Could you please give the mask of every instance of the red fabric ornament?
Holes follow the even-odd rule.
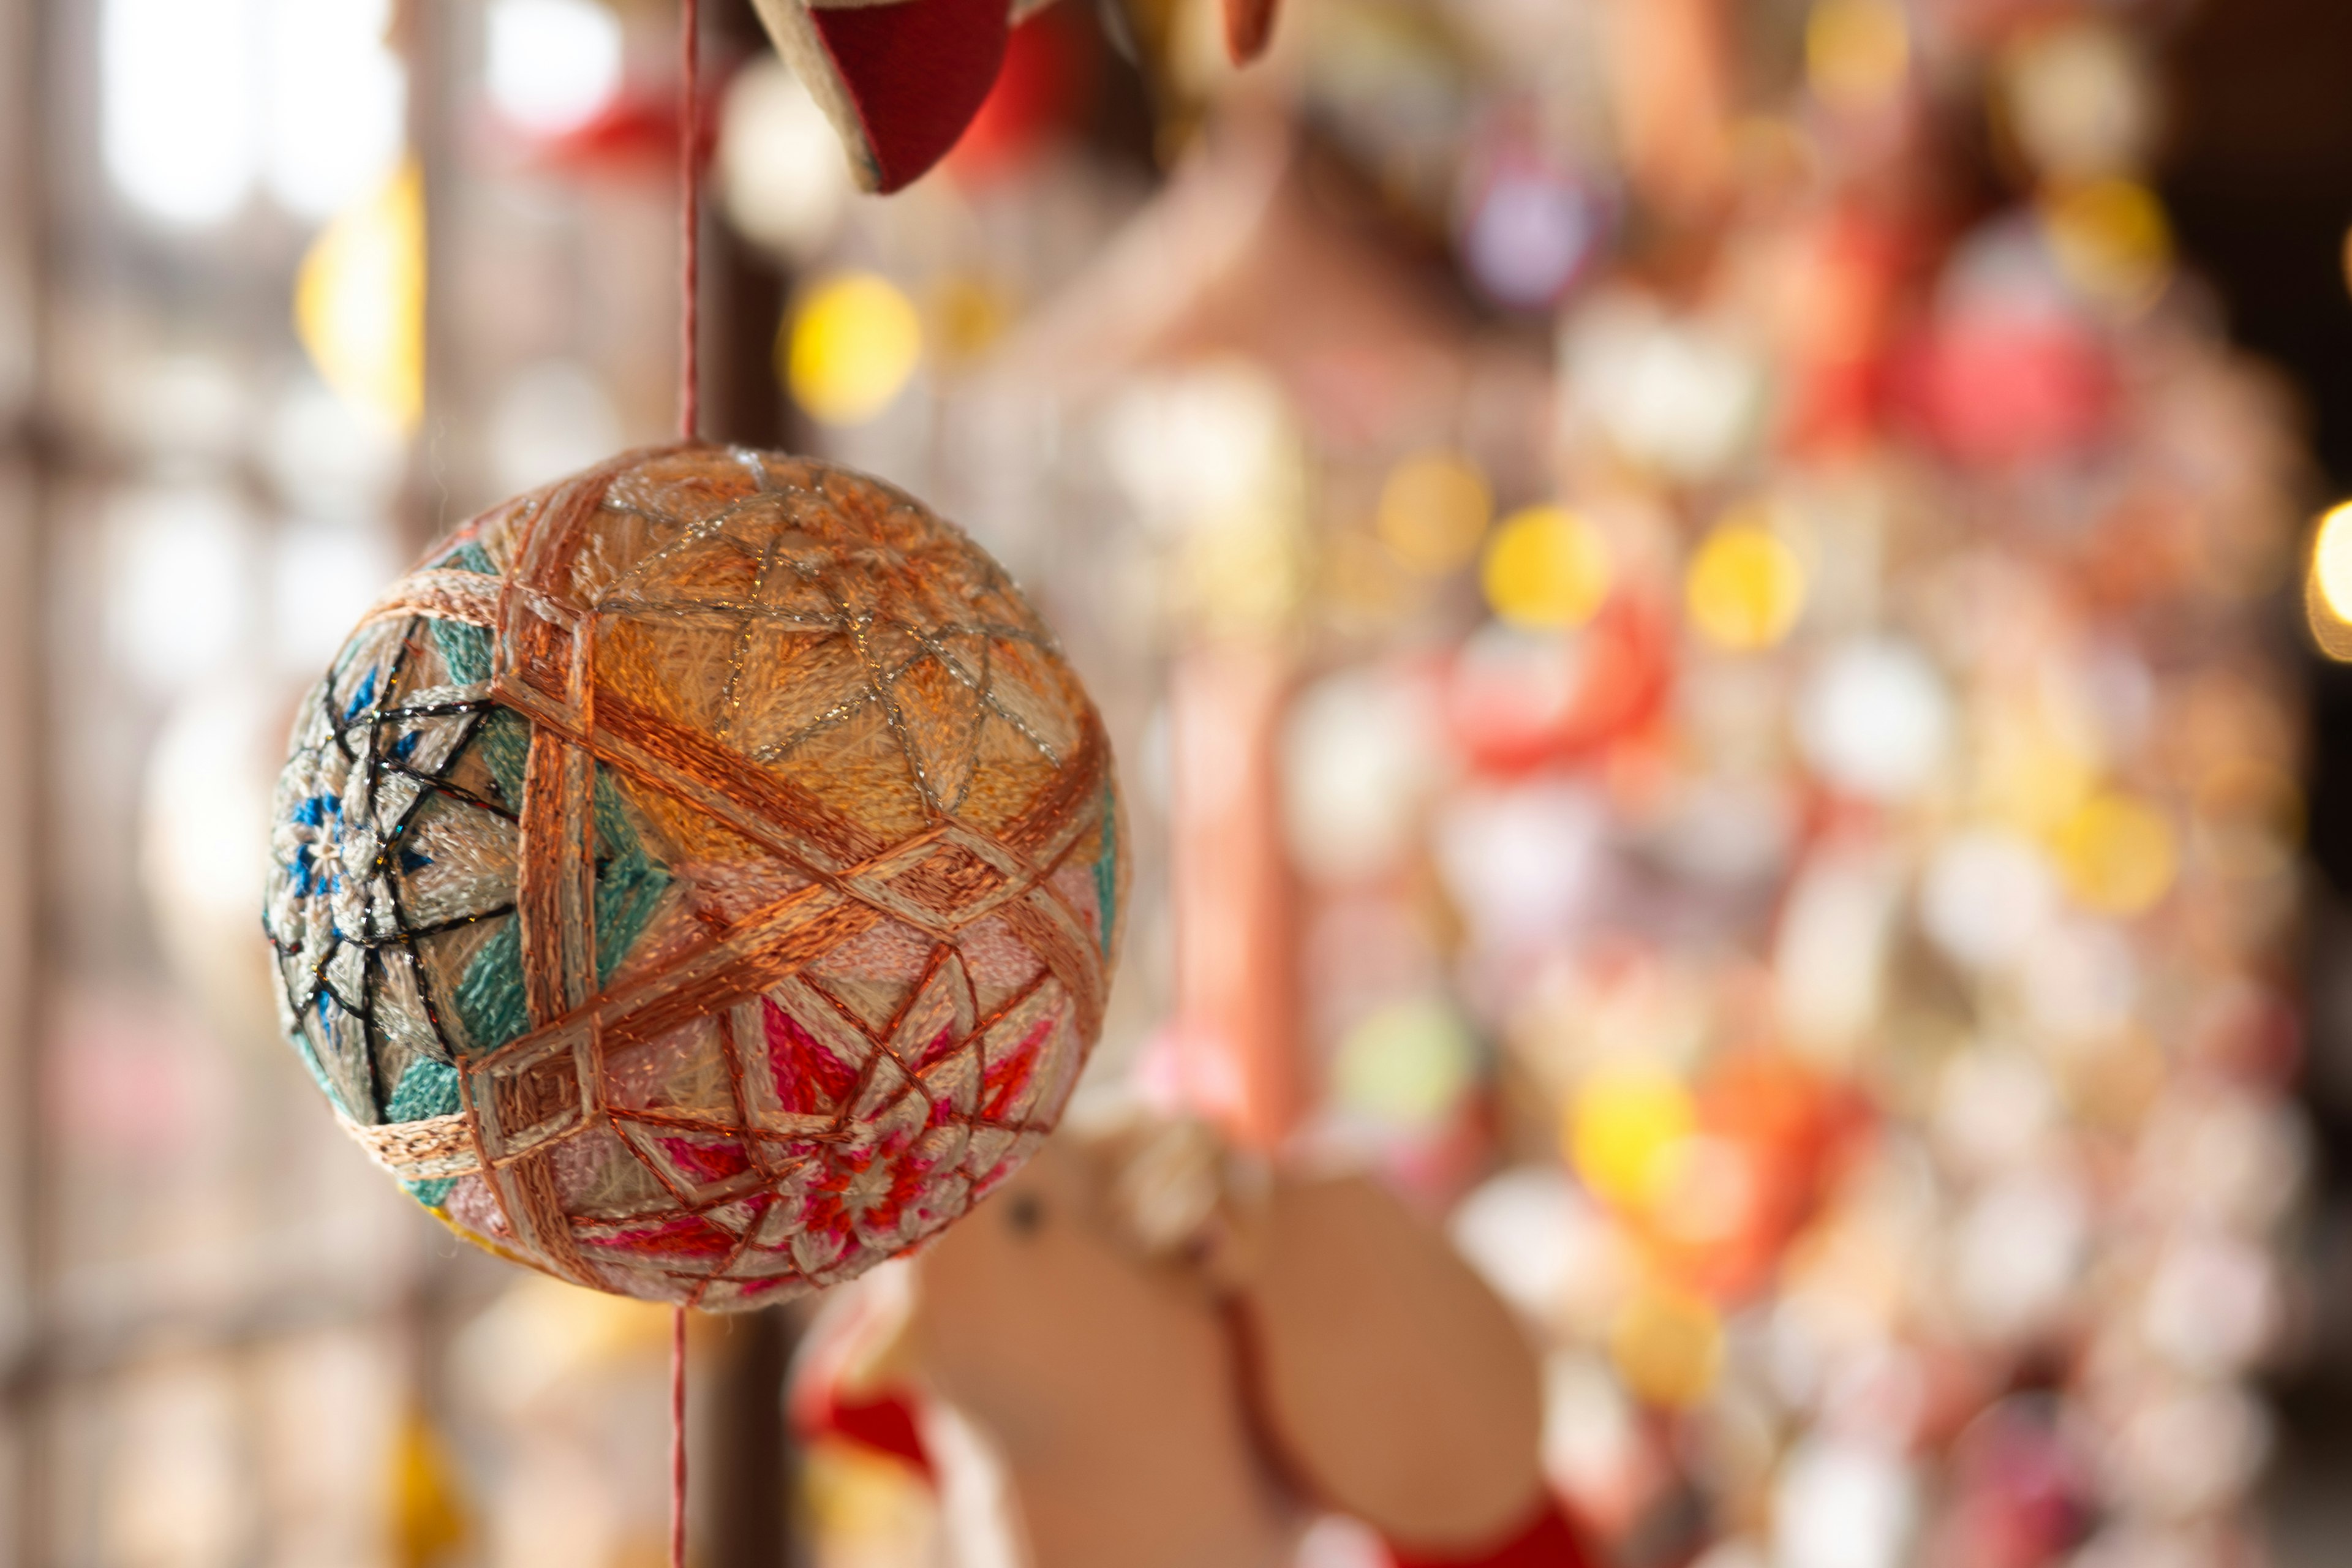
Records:
[[[757,8],[777,47],[842,134],[857,181],[866,190],[886,193],[902,188],[929,170],[953,147],[988,97],[1004,58],[1012,23],[1005,0],[886,0],[877,4],[821,0],[757,0]]]
[[[1041,7],[1038,0],[753,0],[778,50],[813,93],[843,139],[861,186],[883,194],[901,189],[929,171],[954,148],[987,101],[1005,62],[1013,26]],[[1228,51],[1237,65],[1263,53],[1271,34],[1277,0],[1225,0],[1223,14]]]

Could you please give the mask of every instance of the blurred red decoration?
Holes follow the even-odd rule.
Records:
[[[1473,764],[1485,771],[1512,774],[1553,763],[1583,758],[1635,731],[1658,712],[1671,683],[1671,627],[1661,609],[1639,595],[1620,595],[1580,630],[1560,636],[1528,635],[1471,644],[1457,655],[1448,682],[1446,703],[1449,725]]]
[[[1860,210],[1837,212],[1803,237],[1798,245],[1801,276],[1796,281],[1797,306],[1789,323],[1790,405],[1785,438],[1791,452],[1802,456],[1831,456],[1853,451],[1872,438],[1884,408],[1890,342],[1907,271],[1917,263],[1921,238]]]
[[[2018,1394],[1994,1405],[1969,1426],[1951,1447],[1955,1501],[1927,1556],[1932,1568],[2037,1568],[2063,1561],[2088,1533],[2094,1511],[2092,1478],[2060,1422],[2059,1401],[2047,1394]]]
[[[1080,120],[1091,107],[1097,90],[1099,64],[1091,37],[1066,8],[1055,7],[1031,17],[1012,31],[995,84],[946,160],[949,168],[960,180],[981,184],[1024,164],[1056,134]]]
[[[1685,1221],[1696,1214],[1706,1223],[1674,1228],[1649,1226],[1645,1237],[1660,1268],[1687,1287],[1721,1300],[1738,1301],[1766,1287],[1784,1248],[1811,1222],[1844,1152],[1866,1125],[1867,1110],[1854,1089],[1825,1078],[1801,1059],[1780,1050],[1760,1049],[1735,1054],[1712,1067],[1697,1086],[1699,1141],[1706,1155],[1693,1167],[1692,1180],[1710,1183],[1716,1190],[1694,1201],[1669,1206]]]
[[[1224,0],[1225,41],[1230,58],[1237,64],[1246,63],[1263,53],[1271,38],[1276,10],[1276,0]]]
[[[679,108],[677,92],[668,88],[624,89],[581,125],[553,134],[529,138],[524,146],[524,159],[531,168],[584,176],[644,175],[667,179],[674,175],[678,158]],[[726,72],[706,73],[697,117],[695,153],[698,168],[708,164],[716,139],[716,108],[726,86]]]
[[[757,0],[757,8],[778,48],[815,97],[842,136],[861,185],[883,194],[900,189],[929,171],[953,147],[988,97],[1004,58],[1012,22],[1004,0]]]
[[[2108,426],[2117,394],[2116,374],[2105,348],[2087,327],[2063,315],[1979,309],[1958,313],[1939,322],[1908,357],[1904,374],[1906,399],[1927,433],[1945,452],[1962,463],[1989,468],[2029,466],[2080,454],[2100,439]]]

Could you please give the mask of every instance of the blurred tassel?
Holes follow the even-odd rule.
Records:
[[[470,1539],[471,1530],[446,1446],[423,1410],[413,1408],[403,1417],[389,1457],[387,1484],[390,1545],[389,1559],[395,1568],[436,1568],[453,1562]]]

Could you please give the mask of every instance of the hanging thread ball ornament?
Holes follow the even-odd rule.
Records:
[[[496,508],[462,527],[373,605],[299,717],[277,793],[268,913],[287,1032],[352,1135],[425,1205],[470,1241],[583,1286],[719,1310],[753,1307],[850,1278],[950,1224],[1020,1165],[1054,1125],[1099,1030],[1117,942],[1123,868],[1113,767],[1102,723],[1046,628],[997,565],[958,531],[894,488],[814,459],[697,444],[634,452]]]

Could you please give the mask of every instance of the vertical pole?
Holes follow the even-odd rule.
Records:
[[[44,431],[50,216],[44,157],[51,110],[48,7],[28,3],[0,6],[0,212],[9,216],[0,226],[0,1349],[5,1356],[5,1444],[0,1445],[6,1538],[16,1561],[32,1565],[53,1558],[40,1372],[45,1239],[39,1041],[43,1006],[37,899],[44,870],[37,830],[45,788],[40,647],[47,628],[40,589],[46,569],[47,447]]]
[[[696,1536],[705,1568],[786,1568],[791,1557],[794,1471],[784,1416],[783,1391],[798,1321],[785,1308],[727,1316],[706,1339],[697,1392],[695,1429],[699,1449]]]
[[[706,202],[700,226],[698,266],[700,426],[709,440],[765,447],[806,448],[809,431],[798,428],[776,370],[773,346],[792,280],[786,266],[745,239]],[[767,37],[748,0],[726,0],[705,10],[705,48],[722,68],[747,56],[769,51]]]
[[[1288,864],[1280,825],[1277,735],[1289,685],[1289,661],[1277,632],[1209,637],[1180,655],[1171,676],[1174,786],[1171,827],[1176,938],[1177,1047],[1188,1098],[1245,1145],[1269,1152],[1278,1146],[1297,1115],[1303,1093],[1297,1043],[1294,914]]]
[[[686,1568],[688,1500],[687,1395],[688,1308],[682,1305],[674,1309],[671,1343],[669,1408],[670,1425],[670,1474],[668,1559],[669,1568]]]

